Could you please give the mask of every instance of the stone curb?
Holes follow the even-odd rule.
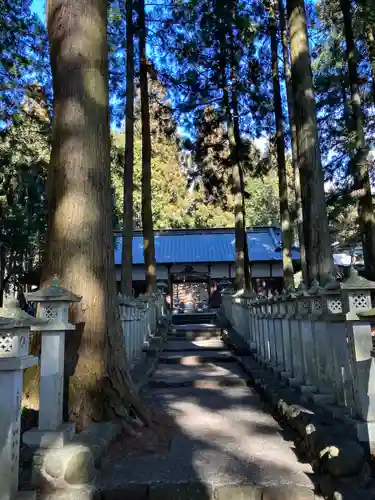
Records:
[[[269,486],[261,486],[251,483],[228,485],[214,487],[198,482],[177,483],[144,485],[131,485],[118,489],[101,491],[101,500],[182,500],[293,500],[317,500],[322,498],[307,487],[287,485]]]
[[[339,422],[335,422],[330,414],[316,413],[311,408],[300,404],[302,397],[293,389],[285,387],[286,383],[278,379],[276,375],[268,369],[251,353],[249,348],[245,348],[240,340],[239,345],[233,340],[234,335],[230,328],[225,328],[227,334],[223,333],[223,340],[236,354],[238,363],[251,380],[252,384],[270,405],[275,412],[293,429],[299,434],[295,444],[299,451],[305,455],[313,467],[316,477],[314,477],[323,496],[328,500],[375,500],[375,481],[372,476],[370,467],[366,459],[366,454],[363,447],[354,437],[351,429]]]

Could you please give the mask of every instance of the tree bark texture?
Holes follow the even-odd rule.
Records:
[[[283,266],[284,288],[291,289],[294,285],[294,274],[292,256],[292,248],[293,236],[288,203],[288,195],[287,176],[285,154],[285,145],[283,117],[278,64],[278,51],[277,28],[275,18],[270,20],[269,29],[270,33],[272,60],[272,73],[274,100],[274,106],[276,130],[276,142],[278,169],[279,192],[280,206],[280,215],[283,243]]]
[[[303,0],[287,0],[287,7],[290,38],[292,83],[295,107],[295,115],[297,136],[303,210],[305,249],[306,247],[307,279],[308,286],[313,280],[317,280],[324,285],[331,277],[333,272],[333,258],[326,206],[324,187],[324,178],[319,147],[316,114],[316,108],[309,51],[305,6]]]
[[[295,118],[294,103],[289,54],[288,41],[288,36],[286,22],[286,17],[283,0],[279,0],[279,16],[282,44],[283,60],[286,88],[288,111],[290,137],[292,157],[293,182],[294,186],[296,219],[292,222],[297,224],[297,229],[299,244],[301,269],[304,282],[307,283],[306,255],[303,228],[303,214],[301,194],[301,187],[300,174],[298,160],[298,145]]]
[[[149,106],[148,81],[148,64],[146,54],[146,41],[145,4],[144,0],[139,0],[139,42],[140,64],[140,81],[141,103],[142,135],[142,220],[144,243],[144,256],[146,276],[146,293],[153,293],[156,289],[156,270],[155,249],[152,210],[151,161],[151,155],[152,151],[151,146],[150,113]]]
[[[235,161],[237,162],[239,170],[242,211],[244,234],[244,279],[245,289],[248,291],[252,291],[251,274],[248,249],[248,244],[246,226],[245,190],[242,154],[243,149],[239,123],[238,98],[237,97],[237,72],[234,61],[232,61],[231,77],[232,81],[232,92],[231,96],[233,115],[233,129],[235,144]]]
[[[125,148],[124,182],[123,193],[124,198],[123,213],[123,227],[122,250],[121,283],[121,293],[132,297],[132,248],[133,214],[133,181],[134,159],[134,43],[133,12],[133,0],[126,0],[126,99]]]
[[[148,420],[140,405],[129,376],[117,301],[115,276],[109,153],[110,141],[108,94],[108,54],[106,24],[107,20],[107,2],[103,0],[49,0],[47,7],[47,20],[54,95],[54,114],[51,158],[47,184],[48,205],[48,237],[42,282],[47,283],[55,272],[60,277],[63,286],[82,296],[82,302],[72,310],[72,318],[77,330],[68,336],[66,369],[70,376],[70,417],[80,429],[95,421],[119,419],[129,420],[128,411],[131,406],[143,419]]]
[[[351,103],[353,130],[355,134],[355,141],[353,154],[351,156],[351,169],[355,185],[355,190],[359,193],[358,206],[358,214],[362,243],[366,276],[371,279],[375,280],[375,224],[370,182],[367,159],[367,151],[365,139],[363,119],[356,56],[356,51],[352,23],[352,16],[350,0],[340,0],[340,4],[343,15],[345,40],[346,40],[346,54],[348,65],[349,80],[351,95]]]

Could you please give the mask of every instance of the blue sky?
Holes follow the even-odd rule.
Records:
[[[46,1],[44,0],[33,0],[31,9],[32,9],[33,12],[37,13],[44,23],[45,21],[45,7]]]

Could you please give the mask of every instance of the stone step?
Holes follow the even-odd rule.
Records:
[[[185,388],[191,387],[197,389],[217,389],[223,387],[245,387],[248,385],[248,381],[237,377],[228,377],[218,378],[213,379],[196,379],[176,381],[172,380],[167,381],[163,380],[150,380],[148,383],[148,387],[152,389]]]
[[[174,351],[170,352],[163,352],[159,354],[159,364],[170,364],[193,365],[198,365],[206,363],[216,362],[223,363],[228,362],[232,362],[236,359],[230,351],[216,351],[198,350],[191,354],[186,354],[186,352],[178,352]]]
[[[221,332],[208,332],[188,331],[182,333],[178,332],[177,334],[171,334],[167,336],[167,340],[170,341],[193,340],[199,341],[213,339],[221,339]]]
[[[216,378],[220,380],[224,378],[237,379],[247,378],[246,376],[237,363],[224,363],[220,365],[212,363],[208,363],[203,365],[183,365],[179,364],[171,365],[160,365],[155,371],[150,381],[151,385],[157,382],[162,382],[164,387],[166,383],[171,386],[187,383],[188,386],[193,381],[202,381],[206,380],[215,382]]]
[[[225,344],[219,339],[208,339],[204,340],[195,340],[187,341],[189,340],[170,341],[168,340],[163,350],[165,352],[188,351],[206,350],[209,351],[215,350],[216,351],[227,350]]]

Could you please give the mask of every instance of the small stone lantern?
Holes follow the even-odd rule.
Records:
[[[32,327],[32,331],[40,331],[42,339],[40,370],[40,404],[38,429],[33,429],[24,433],[23,438],[24,443],[30,446],[45,448],[46,447],[60,447],[72,439],[75,432],[74,424],[62,422],[64,371],[65,331],[75,331],[75,326],[68,322],[69,304],[81,301],[80,297],[61,287],[59,279],[55,276],[50,286],[37,291],[25,294],[27,299],[39,305],[38,316],[48,322],[41,326]]]
[[[29,346],[30,326],[43,323],[20,309],[17,300],[11,300],[6,303],[6,307],[0,309],[0,382],[2,403],[0,405],[0,500],[11,500],[17,497],[18,489],[19,459],[21,413],[21,406],[23,386],[23,370],[38,364],[38,358],[33,356],[29,355]],[[32,497],[32,493],[26,495]]]
[[[367,280],[366,278],[360,277],[356,268],[350,268],[350,273],[348,279],[340,284],[342,305],[342,312],[347,314],[354,313],[354,315],[372,309],[371,290],[375,290],[375,282]]]

